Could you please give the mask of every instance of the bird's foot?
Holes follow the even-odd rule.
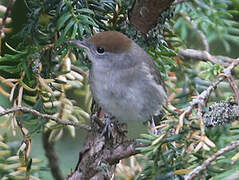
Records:
[[[113,122],[112,124],[111,120],[109,116],[106,116],[105,125],[105,126],[101,134],[101,136],[107,136],[105,137],[109,138],[113,137],[113,131],[112,133],[113,129]]]
[[[157,135],[158,134],[158,130],[157,130],[155,125],[154,118],[152,117],[150,126],[150,130],[152,134]]]
[[[115,118],[107,115],[105,117],[105,125],[103,130],[101,134],[101,136],[105,136],[107,138],[112,138],[117,134],[121,136],[122,137],[127,137],[126,134],[128,133],[127,128],[126,128],[122,128],[126,126],[127,127],[127,124],[125,123],[121,123],[117,121],[112,122],[112,118],[113,119]]]

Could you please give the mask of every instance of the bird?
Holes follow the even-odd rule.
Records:
[[[78,40],[72,40],[69,42],[79,47],[84,49],[85,52],[92,64],[89,71],[89,81],[90,89],[94,99],[104,111],[106,113],[114,117],[119,121],[125,122],[132,121],[144,121],[151,120],[153,116],[159,115],[163,104],[167,103],[167,95],[164,84],[160,74],[155,65],[151,56],[142,48],[124,34],[116,31],[106,31],[97,33],[91,37],[82,41]]]

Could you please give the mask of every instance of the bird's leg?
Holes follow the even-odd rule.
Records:
[[[111,116],[107,114],[105,114],[105,126],[101,134],[101,136],[107,135],[105,136],[109,138],[113,137],[112,131],[113,129],[113,123],[111,121]]]
[[[150,127],[151,133],[157,135],[158,133],[158,132],[155,125],[154,119],[153,115],[151,118],[151,122]]]
[[[125,137],[126,137],[126,135],[128,131],[124,129],[122,129],[122,125],[124,124],[117,122],[119,121],[116,121],[112,122],[112,118],[114,121],[115,119],[116,118],[108,114],[105,114],[105,125],[103,130],[101,134],[101,136],[105,136],[104,135],[108,138],[115,137],[113,136],[114,134],[112,133],[116,132],[120,134]]]

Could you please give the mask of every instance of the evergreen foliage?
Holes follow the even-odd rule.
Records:
[[[213,64],[209,62],[203,62],[195,61],[189,58],[184,58],[178,54],[181,48],[186,49],[203,49],[202,39],[196,30],[192,27],[187,19],[188,17],[200,31],[204,34],[206,39],[212,47],[211,54],[218,53],[212,46],[217,43],[217,47],[223,46],[219,55],[227,56],[233,58],[230,54],[234,49],[239,47],[238,12],[236,6],[239,6],[238,1],[222,0],[197,0],[187,1],[174,5],[164,12],[158,20],[158,25],[145,36],[129,23],[128,12],[132,6],[132,1],[119,0],[26,0],[16,2],[12,10],[12,22],[5,27],[12,28],[12,33],[2,33],[0,38],[2,42],[0,64],[0,93],[10,99],[12,107],[23,105],[43,113],[57,116],[64,120],[85,124],[89,124],[90,116],[91,98],[86,79],[86,73],[91,64],[82,50],[76,49],[67,42],[72,39],[84,39],[99,31],[110,30],[121,31],[131,38],[146,50],[153,58],[166,83],[170,102],[176,109],[165,108],[163,120],[159,124],[160,135],[144,134],[136,141],[147,145],[139,148],[141,156],[137,155],[134,160],[141,165],[129,178],[141,180],[156,179],[182,179],[187,174],[200,165],[209,157],[223,147],[239,138],[238,122],[234,119],[226,122],[223,126],[218,126],[211,128],[206,128],[206,138],[202,141],[200,122],[197,108],[193,109],[190,115],[184,117],[184,126],[177,132],[177,127],[180,115],[190,103],[193,98],[202,92],[225,70],[225,64]],[[50,120],[37,117],[31,113],[16,113],[6,118],[0,118],[0,128],[10,126],[13,134],[16,134],[16,129],[20,129],[23,141],[21,145],[10,147],[9,143],[0,130],[0,175],[2,179],[31,177],[36,179],[40,177],[40,171],[45,169],[34,164],[41,161],[36,160],[27,153],[30,149],[27,145],[35,133],[51,130],[49,141],[58,141],[67,129],[74,138],[77,129],[73,126],[59,124]],[[196,177],[206,179],[223,179],[237,172],[239,164],[238,157],[238,147],[233,150],[219,157],[202,173]],[[211,94],[208,104],[222,100],[226,101],[235,95],[226,81]],[[78,89],[77,94],[86,97],[80,103],[71,98],[70,92],[74,92]],[[127,179],[127,175],[132,168],[128,163],[124,163],[125,167],[129,166],[129,171],[124,174],[118,170],[116,176],[121,179]],[[219,56],[221,60],[228,63],[228,58]],[[17,7],[23,7],[23,12],[18,12]],[[205,104],[202,112],[208,112]],[[17,21],[24,22],[21,26],[17,25]],[[237,78],[238,69],[235,69],[235,77]],[[238,114],[234,115],[237,119]]]

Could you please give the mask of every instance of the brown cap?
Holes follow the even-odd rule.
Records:
[[[105,51],[108,51],[114,53],[119,53],[123,52],[128,51],[131,45],[132,42],[133,41],[123,34],[119,32],[113,31],[107,31],[99,33],[98,33],[93,36],[89,39],[88,38],[88,42],[93,43],[96,47],[100,47],[104,48]]]

